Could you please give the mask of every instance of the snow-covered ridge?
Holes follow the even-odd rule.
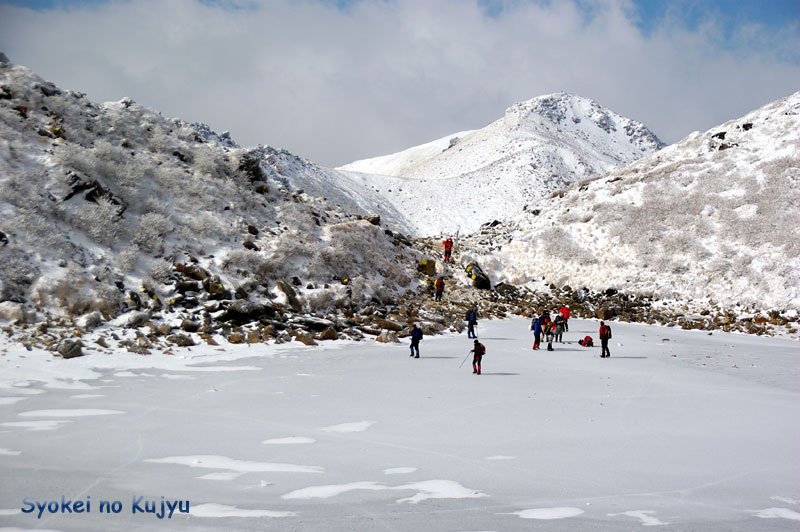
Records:
[[[454,134],[398,153],[351,163],[339,169],[350,172],[353,180],[378,192],[399,211],[405,213],[421,235],[475,231],[486,221],[506,218],[520,209],[524,204],[545,196],[568,185],[624,166],[663,147],[663,143],[642,124],[621,116],[588,99],[571,94],[559,93],[535,98],[510,107],[502,118],[481,129]]]
[[[174,264],[196,264],[211,274],[230,292],[241,289],[237,297],[260,302],[276,296],[268,290],[278,279],[296,277],[305,281],[297,289],[306,311],[322,310],[339,301],[381,298],[414,286],[412,252],[382,228],[360,218],[364,215],[382,214],[384,226],[404,230],[403,218],[331,171],[282,150],[266,147],[240,148],[227,133],[217,134],[204,125],[167,118],[128,99],[101,105],[91,102],[83,94],[59,88],[1,56],[0,65],[0,319],[32,311],[57,311],[78,315],[98,309],[108,318],[130,307],[131,292],[137,293],[144,286],[163,301],[183,299],[185,294],[177,293]],[[348,288],[332,280],[345,278],[359,280]]]
[[[800,92],[702,133],[694,133],[678,143],[616,171],[582,183],[531,204],[523,212],[474,242],[492,240],[501,247],[481,258],[496,279],[521,284],[542,278],[557,285],[585,286],[595,289],[614,287],[629,293],[649,293],[664,299],[696,299],[726,306],[744,305],[764,309],[800,309],[800,243],[795,234],[800,218]]]

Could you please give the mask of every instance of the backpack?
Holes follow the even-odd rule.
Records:
[[[603,339],[611,339],[612,335],[610,327],[606,325],[604,325],[600,330],[600,338]]]
[[[476,347],[475,345],[474,354],[477,356],[482,356],[486,353],[485,347],[484,345],[479,343]]]
[[[579,345],[583,346],[584,347],[593,347],[593,340],[591,336],[587,336],[583,339],[578,341]]]
[[[444,287],[444,283],[442,279],[440,278],[435,281],[435,288],[438,290],[442,290]]]

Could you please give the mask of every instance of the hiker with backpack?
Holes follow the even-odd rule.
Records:
[[[569,307],[566,305],[564,305],[560,308],[559,313],[564,319],[564,331],[568,332],[568,322],[570,315]]]
[[[419,358],[419,343],[423,337],[423,332],[414,323],[411,333],[411,341],[410,348],[411,352],[410,357]],[[416,355],[414,354],[416,349]]]
[[[477,311],[475,307],[472,307],[466,314],[466,319],[468,326],[468,338],[477,338],[475,331],[475,327],[477,324]]]
[[[543,326],[546,342],[547,340],[547,351],[554,351],[552,344],[554,339],[555,333],[555,324],[551,321],[547,321]]]
[[[444,282],[441,276],[436,279],[434,284],[435,292],[435,301],[441,301],[444,288]]]
[[[562,313],[556,315],[554,322],[555,326],[554,335],[554,341],[561,343],[563,343],[563,333],[565,329],[566,325],[566,321]]]
[[[605,324],[602,320],[600,323],[599,335],[601,342],[601,358],[605,358],[610,357],[610,352],[608,348],[608,342],[612,337],[611,328]]]
[[[473,374],[481,375],[481,363],[482,357],[485,353],[485,347],[476,338],[474,341],[474,348],[469,352],[473,354]]]
[[[450,260],[453,246],[453,240],[450,236],[443,242],[444,248],[444,262],[448,262]]]
[[[534,332],[534,340],[533,349],[538,351],[540,343],[542,331],[542,327],[540,319],[538,317],[534,316],[531,323],[530,330]]]

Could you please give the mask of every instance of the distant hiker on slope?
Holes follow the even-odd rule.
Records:
[[[473,354],[473,374],[481,375],[481,363],[482,357],[485,353],[485,348],[476,338],[474,341],[474,348],[469,352]]]
[[[603,358],[610,357],[610,352],[608,348],[608,342],[612,335],[610,326],[605,325],[602,320],[600,323],[599,335],[601,342],[601,357]]]
[[[564,331],[568,332],[568,322],[570,315],[569,307],[567,305],[563,305],[559,311],[559,313],[564,319]]]
[[[533,349],[538,350],[540,345],[542,330],[541,322],[538,317],[534,317],[531,323],[530,330],[534,332],[534,340]]]
[[[414,324],[411,333],[411,341],[410,348],[411,352],[410,356],[412,357],[419,358],[419,342],[422,340],[423,336],[422,330],[418,328],[416,324]],[[416,351],[416,357],[415,354],[415,349]]]
[[[444,242],[443,240],[444,250],[444,261],[446,262],[450,260],[453,246],[453,239],[449,236]]]
[[[466,318],[468,326],[468,338],[477,338],[476,334],[474,329],[477,324],[477,311],[475,307],[472,307],[466,314]]]
[[[444,282],[442,277],[438,277],[434,283],[435,293],[435,301],[441,301],[444,288]]]

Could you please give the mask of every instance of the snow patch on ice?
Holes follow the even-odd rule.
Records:
[[[778,518],[791,520],[800,521],[800,513],[787,508],[778,508],[774,507],[761,510],[756,510],[752,511],[755,516],[766,519]]]
[[[637,510],[635,511],[629,511],[618,513],[608,514],[609,517],[613,517],[621,515],[640,519],[643,526],[657,526],[670,524],[661,521],[657,518],[650,515],[655,513],[654,511],[646,510]]]
[[[222,456],[210,455],[193,455],[191,456],[175,456],[156,459],[146,459],[145,462],[183,465],[196,468],[219,469],[234,471],[245,473],[254,472],[281,472],[304,473],[324,473],[323,467],[276,463],[257,462],[240,460]]]
[[[20,452],[22,451],[16,451],[5,448],[0,448],[0,455],[9,456],[16,456],[22,453]]]
[[[417,468],[411,467],[399,467],[395,468],[391,468],[383,470],[383,473],[387,475],[408,474],[412,473],[417,471]]]
[[[411,497],[398,500],[398,503],[408,502],[414,504],[429,499],[454,499],[488,497],[487,494],[467,488],[457,482],[449,480],[431,480],[422,482],[412,483],[392,488],[398,490],[419,490],[419,493]]]
[[[0,516],[4,516],[21,514],[21,510],[16,508],[14,509],[0,509]]]
[[[774,496],[769,498],[776,501],[781,502],[788,504],[800,504],[800,500],[788,497],[780,496]]]
[[[264,510],[243,509],[233,506],[209,503],[193,506],[190,510],[190,514],[196,517],[213,518],[246,517],[266,517],[275,518],[292,517],[296,515],[294,512],[280,512]]]
[[[227,472],[221,472],[211,473],[197,477],[196,478],[204,480],[210,480],[229,481],[234,480],[239,477],[245,473],[233,471],[229,471]]]
[[[555,507],[551,508],[541,508],[524,510],[519,512],[513,512],[512,515],[516,515],[524,519],[551,520],[568,518],[577,516],[585,513],[581,509],[570,507]]]
[[[0,397],[0,405],[10,405],[15,404],[28,398],[26,397]]]
[[[376,423],[373,421],[361,421],[359,422],[355,422],[347,423],[325,427],[320,429],[321,431],[337,433],[344,433],[361,432],[366,430]]]
[[[282,496],[283,499],[301,499],[330,498],[353,490],[370,490],[374,491],[389,490],[415,490],[419,492],[411,497],[396,500],[397,503],[407,503],[415,504],[428,499],[452,499],[485,497],[489,495],[467,488],[457,482],[449,480],[430,480],[392,487],[372,481],[364,481],[345,484],[333,485],[313,486],[293,491]]]
[[[281,496],[282,499],[308,499],[329,498],[340,495],[347,492],[357,490],[384,490],[389,489],[384,485],[370,481],[363,481],[345,484],[335,485],[312,486],[293,491]]]
[[[38,410],[22,412],[17,415],[20,417],[82,417],[106,415],[125,414],[126,412],[115,410],[93,409],[51,409],[49,410]]]
[[[500,455],[493,455],[495,456],[491,456],[484,458],[487,460],[500,460],[498,461],[505,460],[513,460],[517,457],[512,456]]]
[[[31,431],[37,431],[54,430],[62,424],[70,423],[72,421],[66,420],[38,420],[36,421],[14,422],[8,422],[2,423],[2,426],[25,428]]]
[[[104,395],[102,394],[80,394],[71,396],[69,396],[73,399],[80,399],[97,398],[104,397]]]
[[[269,439],[262,441],[263,444],[276,445],[284,445],[305,444],[309,444],[317,442],[315,439],[307,437],[286,437],[284,438],[279,438]]]

